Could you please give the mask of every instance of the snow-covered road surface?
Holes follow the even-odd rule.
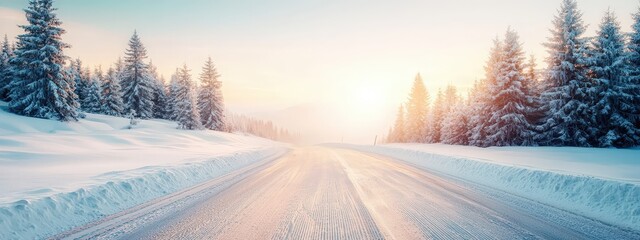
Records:
[[[258,163],[184,191],[161,198],[60,235],[54,238],[196,239],[487,239],[640,239],[640,233],[622,229],[499,191],[420,168],[404,162],[350,150],[321,147],[299,148],[277,160]]]

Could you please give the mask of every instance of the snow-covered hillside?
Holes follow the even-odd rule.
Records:
[[[572,212],[617,226],[640,230],[640,149],[598,149],[563,147],[500,147],[484,148],[435,144],[393,144],[378,146],[341,145],[340,146],[387,156],[405,161],[423,168],[484,185]]]
[[[6,104],[0,102],[0,239],[45,237],[69,228],[136,205],[154,198],[183,189],[250,164],[282,154],[287,150],[287,145],[260,138],[210,131],[193,131],[177,130],[175,122],[159,120],[143,120],[129,130],[129,119],[90,114],[78,122],[62,122],[24,117],[6,112]]]

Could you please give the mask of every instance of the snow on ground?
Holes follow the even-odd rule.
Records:
[[[640,230],[640,149],[593,149],[564,147],[560,148],[548,147],[505,147],[483,148],[434,144],[391,144],[378,146],[338,145],[344,147],[379,154],[403,160],[421,167],[443,173],[451,176],[485,185],[562,209],[618,226]]]
[[[262,160],[282,154],[288,149],[286,145],[261,138],[209,131],[190,131],[178,130],[174,122],[158,120],[144,120],[129,130],[129,119],[90,114],[79,122],[62,122],[18,116],[5,111],[6,105],[0,103],[0,239],[44,237],[125,209],[163,195],[183,189]]]

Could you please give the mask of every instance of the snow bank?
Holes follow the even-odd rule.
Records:
[[[500,153],[524,150],[522,154],[529,159],[543,159],[550,151],[555,153],[555,158],[562,162],[573,162],[575,166],[580,166],[584,169],[591,169],[594,163],[588,159],[584,160],[567,153],[578,152],[590,152],[596,156],[609,156],[604,158],[605,162],[609,159],[613,162],[629,159],[635,160],[633,165],[636,169],[640,163],[640,150],[626,150],[596,149],[557,148],[499,148],[482,149],[473,147],[436,145],[415,145],[396,144],[375,147],[369,146],[341,145],[348,148],[387,156],[398,159],[432,170],[469,181],[492,187],[507,192],[530,199],[611,224],[640,231],[640,186],[633,174],[624,177],[633,177],[628,181],[607,179],[564,169],[557,171],[549,170],[552,165],[544,162],[536,168],[530,165],[537,165],[526,161],[527,166],[523,166],[517,157],[521,154],[514,153],[510,155],[511,161],[506,160]],[[458,156],[460,155],[481,155],[482,159]],[[619,177],[613,173],[607,176],[614,178]],[[626,165],[617,165],[622,169]],[[613,171],[617,173],[626,171]]]
[[[177,130],[174,122],[158,120],[144,120],[132,129],[128,129],[129,119],[90,114],[79,122],[62,122],[22,117],[3,111],[0,103],[0,239],[29,239],[46,237],[120,211],[161,196],[181,190],[260,161],[283,154],[287,150],[287,145],[259,138],[209,131],[189,131]]]

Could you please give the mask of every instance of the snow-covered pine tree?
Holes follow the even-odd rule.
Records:
[[[64,69],[66,58],[62,49],[70,47],[61,41],[61,35],[66,31],[61,28],[62,22],[57,18],[53,4],[53,0],[29,0],[29,6],[25,9],[28,25],[19,26],[26,32],[18,36],[18,46],[15,52],[15,57],[11,59],[13,78],[10,86],[11,90],[9,108],[12,112],[22,115],[40,118],[55,119],[62,121],[76,120],[78,103],[73,80]]]
[[[191,78],[190,71],[185,64],[183,68],[179,69],[177,77],[177,88],[174,94],[176,120],[178,123],[180,129],[184,129],[193,130],[202,128],[199,115],[196,104],[196,98],[194,90],[194,84]]]
[[[628,93],[627,89],[630,85],[628,79],[629,71],[629,67],[626,56],[625,49],[624,37],[616,18],[611,11],[607,11],[601,22],[597,35],[592,44],[593,46],[589,54],[591,58],[590,65],[590,75],[592,78],[593,86],[591,94],[594,98],[592,110],[595,124],[597,130],[593,136],[592,141],[596,142],[598,147],[629,147],[634,146],[640,142],[638,130],[634,124],[629,114],[636,106],[633,105],[633,96]]]
[[[124,63],[123,75],[121,81],[123,101],[125,105],[125,112],[130,113],[133,109],[136,118],[147,119],[153,117],[153,103],[154,83],[149,73],[148,65],[144,61],[147,57],[147,53],[136,31],[133,35],[130,40],[128,48],[126,51],[126,57]]]
[[[457,89],[452,85],[448,85],[444,92],[438,92],[438,95],[441,99],[436,98],[434,104],[430,122],[429,140],[427,141],[434,143],[438,143],[442,142],[442,129],[444,124],[444,118],[448,115],[452,108],[456,106],[460,100],[460,97],[457,93]]]
[[[490,55],[485,67],[485,79],[476,82],[470,94],[470,112],[469,127],[470,135],[469,143],[470,145],[483,147],[491,145],[486,140],[487,133],[486,128],[488,125],[488,119],[491,114],[490,109],[491,100],[492,98],[489,86],[493,86],[497,81],[498,71],[502,56],[502,42],[500,39],[496,38],[490,51]]]
[[[178,100],[176,94],[178,93],[179,85],[179,80],[178,78],[180,75],[179,69],[176,69],[176,71],[171,77],[168,88],[168,106],[167,111],[169,120],[177,120],[177,113],[176,104]]]
[[[444,93],[439,89],[432,107],[431,115],[430,115],[428,120],[429,124],[428,129],[427,142],[432,143],[441,143],[441,132],[443,120],[446,113],[445,100]]]
[[[491,94],[491,99],[489,105],[490,115],[486,129],[487,136],[486,143],[492,146],[509,146],[532,145],[534,136],[531,130],[532,126],[527,117],[530,109],[533,109],[529,104],[532,97],[527,95],[532,92],[527,88],[526,80],[527,81],[524,71],[525,65],[525,56],[517,33],[509,28],[506,33],[502,48],[501,60],[498,65],[496,82],[488,87]]]
[[[469,116],[467,112],[467,107],[463,102],[458,102],[451,109],[444,117],[441,132],[441,142],[445,144],[460,145],[469,145],[469,131],[468,126]]]
[[[125,72],[125,68],[124,61],[119,57],[115,63],[115,68],[114,70],[117,81],[121,86],[122,79],[124,78]]]
[[[121,88],[118,79],[117,73],[115,69],[109,67],[109,69],[104,77],[101,88],[102,90],[103,103],[102,112],[107,115],[116,116],[122,116],[124,109],[124,105],[122,99],[121,92]]]
[[[397,115],[396,118],[395,123],[390,133],[387,138],[388,143],[389,142],[402,143],[406,141],[405,132],[406,127],[405,124],[405,113],[403,105],[400,105],[398,109]]]
[[[548,64],[548,70],[543,97],[547,114],[546,119],[542,127],[543,132],[540,144],[556,146],[576,146],[589,147],[593,144],[588,140],[595,130],[591,114],[591,108],[588,93],[590,82],[586,75],[586,64],[588,60],[586,56],[587,48],[586,39],[582,37],[585,27],[582,18],[582,14],[578,9],[576,0],[563,0],[561,7],[554,19],[549,42],[545,44],[550,55],[547,60]]]
[[[539,80],[540,78],[537,69],[536,57],[534,55],[530,55],[529,60],[526,66],[525,77],[526,81],[523,83],[524,89],[529,90],[529,93],[525,93],[528,97],[528,106],[529,106],[527,118],[532,125],[532,129],[534,136],[534,140],[533,144],[536,145],[539,138],[540,133],[536,127],[543,123],[540,122],[544,120],[545,114],[541,97],[541,93],[544,88],[543,84]]]
[[[225,125],[224,105],[221,87],[222,83],[218,80],[219,75],[211,58],[209,57],[203,68],[200,76],[201,86],[198,93],[198,108],[202,124],[205,128],[218,131],[223,131],[226,129]]]
[[[629,112],[630,119],[634,122],[636,129],[640,129],[640,7],[637,12],[633,14],[633,18],[634,22],[632,26],[632,31],[630,35],[628,47],[629,80],[626,92],[628,94],[632,97],[632,108]],[[640,138],[640,136],[636,137]]]
[[[151,62],[149,64],[149,70],[153,83],[153,117],[159,119],[167,119],[167,95],[165,91],[165,84],[157,72],[156,66]]]
[[[426,142],[427,124],[427,117],[429,101],[429,95],[420,74],[417,74],[414,81],[406,108],[407,114],[405,136],[407,142]]]
[[[82,103],[86,97],[86,93],[89,86],[90,78],[89,74],[85,68],[84,68],[80,59],[75,60],[71,61],[69,71],[70,75],[74,82],[76,87],[74,91],[78,98],[78,102],[82,105]]]
[[[103,108],[102,88],[101,87],[102,82],[101,77],[102,79],[102,72],[96,71],[88,85],[86,93],[86,97],[82,103],[83,111],[90,113],[102,114]]]
[[[9,97],[9,91],[10,93],[9,85],[11,81],[11,67],[9,63],[10,60],[13,56],[13,54],[7,35],[5,35],[1,46],[0,55],[0,101],[6,101],[10,100]]]

